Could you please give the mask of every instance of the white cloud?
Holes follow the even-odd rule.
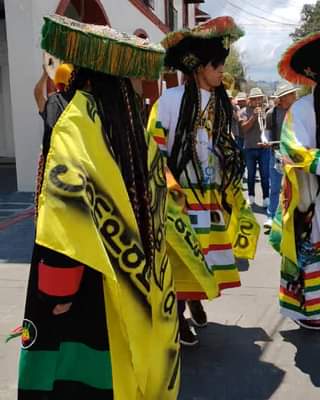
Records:
[[[289,34],[293,32],[295,28],[295,24],[299,24],[302,8],[305,3],[314,4],[318,0],[266,0],[262,3],[255,0],[206,0],[208,1],[201,7],[213,17],[224,15],[230,15],[235,19],[236,23],[244,28],[246,35],[238,41],[237,46],[241,54],[249,76],[255,80],[276,80],[280,78],[277,72],[277,66],[282,54],[292,41]],[[269,21],[278,21],[281,23],[273,23]]]

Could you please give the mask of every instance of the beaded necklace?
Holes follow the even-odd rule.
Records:
[[[214,121],[209,121],[208,118],[214,114],[215,104],[216,98],[214,90],[211,93],[208,102],[203,111],[201,110],[202,100],[201,91],[198,87],[198,94],[197,115],[196,120],[192,134],[192,158],[201,177],[201,182],[204,182],[204,175],[202,167],[198,154],[196,146],[197,140],[198,129],[205,128],[208,122],[213,129]],[[203,117],[207,114],[205,120]]]

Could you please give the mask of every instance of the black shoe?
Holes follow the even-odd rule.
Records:
[[[187,321],[183,316],[179,321],[180,325],[180,341],[181,345],[188,346],[194,346],[198,344],[199,342],[198,336],[196,334],[193,327],[190,328],[190,327]]]
[[[198,327],[203,327],[207,326],[208,322],[207,321],[207,316],[200,301],[196,300],[194,301],[188,301],[188,305],[191,313],[191,319],[194,324]]]
[[[300,327],[311,330],[320,330],[320,320],[294,320],[294,322],[300,326]]]

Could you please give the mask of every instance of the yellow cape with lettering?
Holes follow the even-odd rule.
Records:
[[[147,266],[137,224],[120,170],[102,133],[102,127],[94,100],[89,93],[78,91],[54,127],[39,202],[36,242],[72,258],[102,273],[104,277],[104,288],[109,339],[111,354],[114,396],[116,400],[149,400],[153,399],[174,400],[178,397],[180,370],[180,362],[176,299],[172,271],[167,255],[165,237],[165,219],[167,192],[162,160],[156,145],[151,139],[148,147],[149,187],[152,199],[153,227],[156,240],[154,266]]]
[[[240,188],[235,188],[229,187],[227,190],[227,201],[230,206],[232,211],[229,220],[228,231],[232,241],[233,252],[235,257],[243,259],[254,259],[256,253],[257,245],[260,233],[260,226],[253,213],[246,201]],[[225,218],[228,220],[226,215]]]

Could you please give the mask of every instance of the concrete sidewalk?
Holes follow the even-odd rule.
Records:
[[[9,332],[21,323],[23,316],[26,286],[28,277],[29,266],[24,264],[0,264],[0,400],[15,400],[17,397],[16,389],[17,365],[19,349],[19,340],[13,340],[5,345],[5,340]]]
[[[243,287],[226,291],[221,298],[205,304],[209,317],[209,326],[199,331],[201,342],[200,347],[182,350],[182,390],[178,400],[320,400],[320,334],[300,330],[292,321],[282,318],[279,313],[278,304],[279,267],[280,259],[267,243],[266,237],[262,233],[257,255],[247,271],[241,273]],[[19,345],[17,339],[4,346],[3,341],[10,329],[18,325],[22,318],[27,278],[29,268],[27,264],[20,265],[4,263],[0,265],[0,400],[15,400],[16,370]],[[261,207],[255,207],[257,217],[262,224],[265,218]],[[26,236],[27,229],[22,236]]]
[[[243,287],[227,291],[218,299],[206,304],[210,322],[209,326],[199,331],[201,343],[198,349],[183,349],[182,386],[180,400],[316,400],[320,399],[320,334],[302,331],[293,321],[284,318],[279,314],[278,293],[280,258],[267,243],[267,238],[262,231],[256,259],[251,264],[248,271],[241,274]],[[262,226],[265,219],[261,208],[256,206],[256,215]]]

